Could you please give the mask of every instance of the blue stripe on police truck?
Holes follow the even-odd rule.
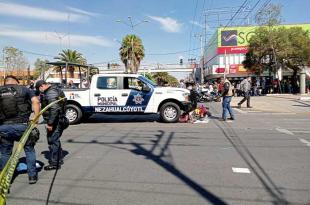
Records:
[[[153,91],[148,92],[144,92],[135,90],[131,90],[131,91],[127,100],[126,105],[126,106],[143,107],[143,110],[145,110],[145,109],[149,103],[151,97],[153,93]]]

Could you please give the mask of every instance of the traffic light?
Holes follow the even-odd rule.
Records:
[[[110,69],[110,63],[108,63],[107,66],[108,69]]]
[[[183,60],[184,59],[180,58],[180,63],[179,61],[180,65],[183,65]]]

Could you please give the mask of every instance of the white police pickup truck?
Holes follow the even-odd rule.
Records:
[[[90,88],[84,89],[64,89],[64,92],[67,98],[66,115],[72,125],[78,123],[83,119],[86,119],[95,113],[110,114],[146,114],[159,113],[162,121],[170,123],[177,122],[182,111],[186,112],[190,110],[189,91],[181,88],[165,87],[160,87],[145,77],[137,74],[97,74],[92,77]]]

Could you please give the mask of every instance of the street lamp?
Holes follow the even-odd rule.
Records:
[[[126,23],[126,21],[118,20],[116,20],[116,22],[125,24],[125,25],[130,27],[132,31],[133,34],[133,32],[135,27],[141,24],[149,22],[149,21],[145,19],[145,20],[140,21],[136,23],[134,23],[131,16],[128,16],[129,23]],[[133,61],[132,63],[134,56],[133,57],[134,53],[134,47],[133,38],[131,38],[131,49],[132,51],[131,56],[132,54],[131,58],[132,57],[130,61],[129,60],[130,64],[131,69],[133,66]]]
[[[125,24],[126,25],[130,27],[131,27],[132,31],[133,31],[135,27],[141,24],[149,22],[149,21],[145,19],[145,20],[140,21],[136,23],[134,23],[131,16],[128,16],[129,23],[126,23],[126,21],[120,20],[116,20],[116,22]]]

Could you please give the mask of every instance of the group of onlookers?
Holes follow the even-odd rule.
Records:
[[[299,82],[295,80],[286,78],[280,81],[279,79],[274,79],[266,77],[253,77],[251,86],[252,86],[250,94],[252,96],[257,96],[269,94],[283,94],[281,93],[294,94],[299,93]],[[241,80],[236,80],[238,81],[232,81],[232,85],[234,86],[235,92],[235,96],[241,96],[240,87]],[[308,80],[308,91],[310,90],[309,88],[310,84],[310,80]]]

